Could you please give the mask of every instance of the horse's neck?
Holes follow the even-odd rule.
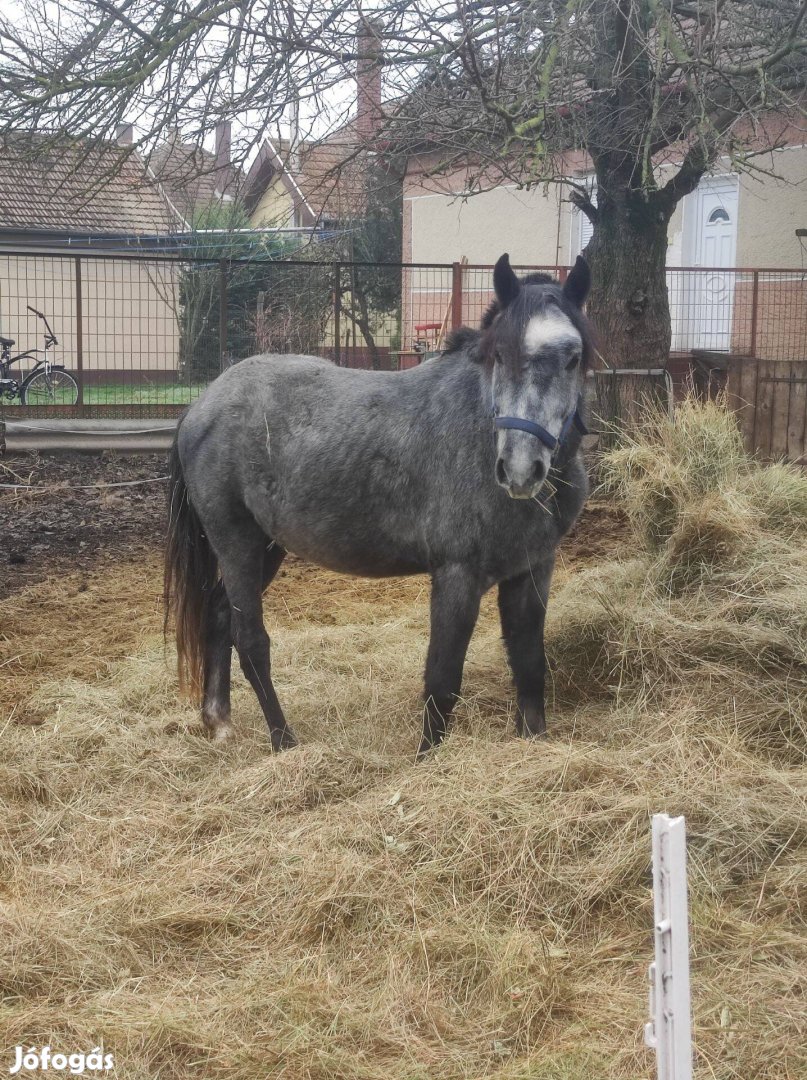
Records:
[[[482,365],[469,357],[464,349],[463,351],[448,354],[427,363],[432,367],[431,373],[437,391],[438,387],[450,397],[453,403],[462,401],[466,409],[472,408],[481,415],[488,416],[492,408],[492,383],[490,375]],[[423,365],[422,371],[428,365]]]

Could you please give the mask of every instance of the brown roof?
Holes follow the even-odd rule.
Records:
[[[95,145],[55,142],[43,136],[19,135],[7,139],[0,147],[0,230],[40,230],[100,234],[154,235],[175,232],[183,226],[158,184],[151,178],[138,155],[108,142]]]
[[[297,147],[298,162],[294,162],[289,141],[285,139],[265,141],[251,169],[245,183],[245,204],[248,212],[252,212],[269,186],[278,176],[282,178],[296,204],[300,204],[304,224],[310,225],[320,221],[342,221],[361,214],[365,203],[367,158],[349,122],[326,139],[315,141],[301,141]]]
[[[204,149],[182,141],[177,132],[171,132],[163,143],[156,147],[150,157],[150,167],[163,186],[171,201],[190,224],[195,212],[224,201],[231,201],[237,197],[243,184],[243,173],[236,166],[217,167],[215,154]]]

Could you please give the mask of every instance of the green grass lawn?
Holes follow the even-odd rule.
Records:
[[[206,384],[195,384],[172,383],[168,384],[150,384],[128,385],[107,384],[84,386],[84,405],[181,405],[189,403],[201,394]]]

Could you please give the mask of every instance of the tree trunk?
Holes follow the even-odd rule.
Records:
[[[667,230],[670,214],[656,191],[649,194],[629,190],[624,180],[598,176],[598,205],[592,238],[585,252],[591,266],[592,286],[587,312],[596,331],[599,351],[611,367],[659,367],[667,362],[671,343],[671,323],[666,281]]]
[[[380,357],[374,335],[372,331],[371,318],[366,294],[356,274],[354,279],[353,292],[359,308],[359,318],[354,313],[353,317],[361,331],[370,354],[371,366],[373,370],[381,370]]]

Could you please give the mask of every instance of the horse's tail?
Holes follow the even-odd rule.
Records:
[[[165,616],[164,631],[167,635],[169,619],[173,615],[175,629],[180,690],[198,703],[202,697],[205,673],[205,633],[208,607],[217,576],[217,560],[203,529],[197,513],[190,500],[182,468],[177,443],[179,426],[169,456],[168,526],[165,546],[163,595]]]

